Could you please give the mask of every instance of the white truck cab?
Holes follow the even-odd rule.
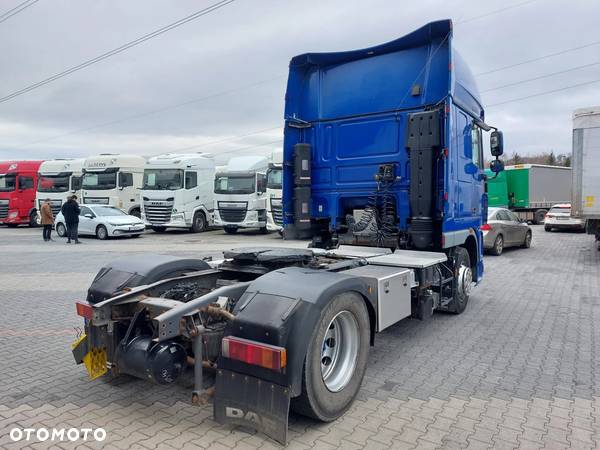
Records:
[[[215,164],[211,155],[198,153],[192,154],[175,154],[171,153],[150,158],[147,163],[144,172],[142,191],[142,220],[155,231],[161,232],[168,228],[187,228],[194,232],[206,231],[213,221],[213,208],[214,204],[213,185],[215,173]]]
[[[46,199],[50,199],[51,208],[55,217],[60,212],[62,204],[72,195],[81,196],[82,171],[84,163],[84,158],[79,159],[57,159],[45,161],[40,165],[36,195],[35,207],[39,223],[39,215],[40,207]]]
[[[141,217],[140,198],[140,190],[142,186],[143,173],[146,163],[146,158],[138,155],[110,154],[100,154],[86,159],[84,163],[82,185],[82,203],[89,204],[104,204],[114,206],[133,216]]]
[[[225,170],[219,171],[215,174],[214,197],[214,217],[215,225],[224,228],[226,232],[231,234],[236,233],[239,228],[259,228],[263,233],[267,233],[267,211],[266,174],[269,164],[269,158],[261,156],[247,156],[243,157],[235,157],[230,159]]]
[[[267,201],[267,230],[274,231],[282,232],[283,228],[283,216],[282,193],[283,171],[283,151],[279,151],[273,152],[267,173],[267,183],[266,187]]]

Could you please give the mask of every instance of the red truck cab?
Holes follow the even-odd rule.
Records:
[[[38,171],[40,166],[43,161],[0,161],[0,224],[4,224],[10,226],[17,226],[20,224],[28,224],[31,226],[36,226],[36,210],[35,206],[36,188],[38,180]]]

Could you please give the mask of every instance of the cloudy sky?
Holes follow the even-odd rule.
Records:
[[[570,151],[572,109],[600,104],[600,81],[600,60],[600,2],[595,0],[467,0],[406,2],[397,0],[237,0],[223,8],[101,62],[28,93],[0,103],[0,159],[79,157],[102,152],[117,152],[149,155],[172,151],[205,151],[215,153],[221,161],[234,154],[268,153],[280,145],[287,66],[292,55],[313,51],[339,51],[371,46],[397,38],[430,21],[449,17],[455,21],[454,44],[476,75],[487,111],[487,121],[504,130],[506,152],[518,151],[523,154],[551,150],[561,153]],[[92,58],[217,2],[217,0],[102,0],[41,0],[0,24],[0,98]],[[495,69],[596,42],[599,44],[504,70],[485,73]],[[24,0],[0,0],[0,15],[18,5]],[[581,84],[577,87],[518,101],[511,100]]]

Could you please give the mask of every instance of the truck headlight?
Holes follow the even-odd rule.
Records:
[[[9,219],[13,219],[18,217],[18,211],[13,211],[9,213],[8,216]]]

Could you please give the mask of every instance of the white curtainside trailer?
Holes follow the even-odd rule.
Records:
[[[573,117],[573,139],[572,160],[573,174],[572,197],[572,215],[587,220],[587,233],[596,235],[596,240],[600,242],[600,106],[585,108],[575,110]]]

